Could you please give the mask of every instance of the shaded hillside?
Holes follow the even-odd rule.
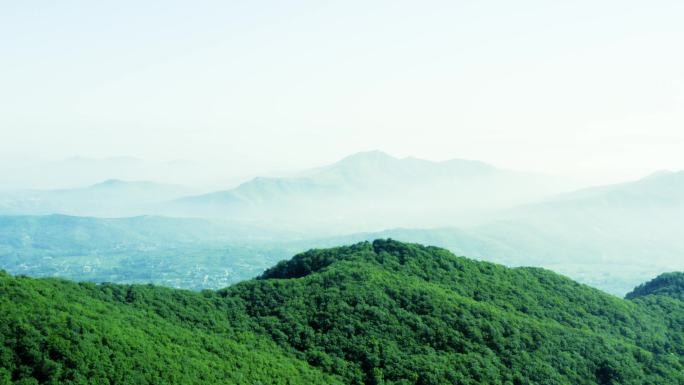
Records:
[[[454,256],[446,250],[384,240],[345,247],[305,252],[270,269],[259,278],[216,291],[188,292],[149,286],[75,284],[62,281],[0,276],[1,325],[0,378],[76,383],[83,378],[107,379],[111,384],[134,383],[320,383],[377,384],[684,384],[684,332],[682,325],[684,302],[654,293],[629,300],[619,299],[542,269],[505,267]]]

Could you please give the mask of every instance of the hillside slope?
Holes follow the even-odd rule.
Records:
[[[684,384],[684,303],[670,293],[680,287],[675,284],[665,297],[657,291],[645,291],[629,300],[619,299],[542,269],[505,267],[455,256],[446,250],[380,239],[345,247],[305,252],[266,271],[261,277],[217,291],[189,292],[150,286],[98,285],[0,275],[0,380],[77,383],[85,378],[99,378],[112,384],[135,383],[310,383],[397,384]]]
[[[12,278],[0,271],[0,384],[194,384],[282,384],[341,383],[288,354],[267,339],[246,331],[235,330],[231,324],[242,324],[239,305],[200,294],[157,287],[80,284],[51,279]]]

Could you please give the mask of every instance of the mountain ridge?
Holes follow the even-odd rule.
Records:
[[[44,215],[55,214],[108,217],[121,217],[148,214],[147,206],[186,195],[195,190],[179,185],[158,183],[146,180],[136,180],[132,181],[114,178],[110,178],[84,187],[65,189],[41,190],[26,190],[0,193],[0,214],[9,215]]]
[[[254,382],[293,384],[322,383],[415,385],[460,384],[559,384],[574,383],[591,385],[684,384],[684,363],[681,322],[684,318],[684,302],[670,297],[664,301],[656,294],[624,301],[548,271],[535,268],[511,268],[461,257],[439,248],[382,239],[328,249],[307,251],[279,264],[259,277],[216,291],[189,292],[147,285],[77,284],[61,280],[12,277],[0,272],[0,337],[9,342],[0,345],[0,381],[26,383],[77,383],[84,378],[120,385],[133,378],[138,384]]]
[[[634,299],[653,295],[668,296],[679,299],[684,299],[684,272],[667,272],[649,281],[638,286],[632,291],[626,295],[626,299]]]
[[[554,178],[499,169],[482,162],[458,159],[436,162],[412,158],[396,158],[378,150],[350,155],[335,163],[310,170],[293,177],[254,178],[232,189],[181,198],[169,203],[168,214],[178,216],[220,216],[252,220],[267,218],[294,224],[327,221],[331,233],[377,230],[387,227],[405,226],[410,223],[431,226],[452,221],[467,221],[476,210],[492,210],[535,199],[551,192],[563,191],[567,188]]]

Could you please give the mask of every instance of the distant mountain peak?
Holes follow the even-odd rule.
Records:
[[[180,188],[180,186],[159,184],[155,182],[146,180],[126,180],[114,178],[111,178],[95,184],[91,185],[90,188],[131,188],[141,188],[164,187],[171,187]]]
[[[488,163],[476,160],[456,158],[457,159],[452,159],[440,162],[439,163],[443,165],[458,166],[462,167],[467,166],[472,169],[478,169],[484,171],[492,171],[497,169],[496,167]]]
[[[145,181],[129,181],[115,178],[111,178],[95,184],[91,186],[92,188],[115,187],[119,187],[139,185],[153,185],[153,182]]]
[[[663,169],[652,173],[641,179],[642,180],[652,180],[664,178],[671,178],[684,177],[684,170],[675,171],[664,169]]]
[[[340,160],[338,163],[356,162],[371,161],[395,161],[399,159],[388,154],[382,151],[377,150],[368,151],[360,152],[350,155]]]
[[[103,186],[110,186],[126,184],[127,182],[123,180],[114,178],[110,179],[108,179],[103,181],[99,183],[94,184],[92,187]]]
[[[669,176],[675,173],[671,170],[666,169],[662,169],[654,172],[642,178],[642,180],[644,180]]]
[[[496,166],[480,161],[456,158],[443,161],[434,161],[411,156],[400,158],[393,156],[381,151],[375,150],[352,154],[326,168],[344,168],[351,167],[356,168],[360,167],[375,166],[396,168],[417,167],[431,168],[435,170],[439,168],[444,169],[458,170],[460,172],[466,172],[476,174],[488,174],[497,170]]]

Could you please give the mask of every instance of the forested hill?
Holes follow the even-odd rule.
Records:
[[[146,285],[80,284],[54,279],[34,279],[0,274],[0,383],[111,384],[624,384],[684,384],[684,303],[677,291],[682,288],[680,275],[666,275],[638,289],[625,301],[542,269],[505,267],[458,257],[442,249],[379,239],[350,246],[305,252],[266,271],[261,277],[217,291],[193,292]]]
[[[655,279],[639,286],[631,292],[627,294],[626,298],[631,299],[653,295],[658,295],[664,297],[672,297],[684,300],[684,273],[678,273],[669,273],[663,274]]]

